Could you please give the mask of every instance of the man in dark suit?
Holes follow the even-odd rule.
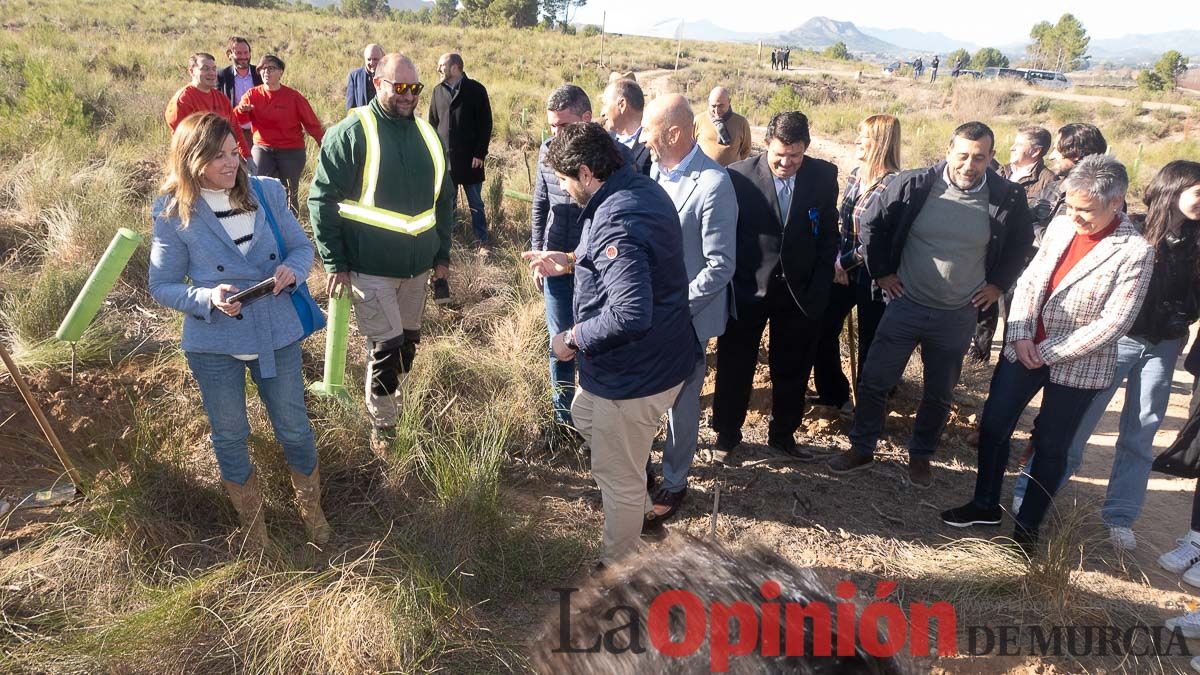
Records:
[[[232,64],[218,72],[217,87],[230,101],[231,107],[236,108],[246,91],[263,83],[256,67],[250,63],[251,57],[251,48],[247,39],[240,36],[231,36],[227,43],[226,54]],[[241,128],[247,146],[253,145],[250,123],[246,122]]]
[[[621,79],[611,82],[605,89],[602,96],[602,112],[608,123],[610,134],[616,142],[628,149],[632,155],[634,170],[645,175],[649,175],[652,161],[649,149],[642,138],[642,121],[645,104],[644,92],[635,81],[630,79]]]
[[[443,81],[433,89],[427,120],[438,132],[448,156],[451,176],[456,187],[461,185],[466,195],[472,218],[472,226],[479,245],[484,248],[490,241],[482,196],[482,184],[484,180],[484,161],[488,153],[493,124],[489,98],[486,88],[480,83],[467,77],[464,72],[464,63],[460,54],[452,52],[444,54],[439,58],[438,69]]]
[[[377,44],[370,44],[365,47],[363,52],[364,66],[351,71],[348,76],[346,88],[346,110],[367,105],[375,98],[376,92],[373,81],[376,66],[385,54],[383,48]]]
[[[793,435],[803,416],[812,343],[818,338],[818,321],[827,303],[833,276],[833,262],[838,242],[837,169],[833,164],[803,155],[811,142],[806,115],[798,112],[777,113],[766,129],[766,153],[727,166],[738,203],[736,266],[733,283],[736,317],[731,319],[717,343],[716,385],[711,426],[718,434],[715,458],[729,462],[728,454],[740,443],[763,331],[770,322],[769,364],[773,396],[768,442],[772,448],[801,459],[812,459],[812,454],[796,445]]]

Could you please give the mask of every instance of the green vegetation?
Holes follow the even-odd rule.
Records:
[[[1007,67],[1011,64],[1008,58],[996,48],[990,47],[979,49],[971,59],[970,64],[970,68],[981,71],[985,68],[992,67]]]
[[[1188,70],[1188,59],[1176,50],[1166,51],[1152,69],[1141,71],[1138,76],[1137,80],[1140,87],[1150,92],[1163,91],[1173,91],[1177,85],[1179,78]]]
[[[181,1],[7,0],[0,10],[0,242],[0,337],[36,376],[65,370],[71,352],[51,336],[84,279],[119,226],[146,232],[168,142],[161,110],[183,82],[185,55],[198,50],[220,53],[225,37],[250,27],[255,55],[276,51],[290,64],[284,82],[304,93],[326,125],[343,118],[343,81],[367,41],[407,52],[430,84],[439,53],[461,47],[469,74],[489,86],[496,120],[485,201],[499,244],[487,261],[456,247],[452,268],[456,307],[429,311],[417,366],[408,381],[400,432],[390,453],[369,452],[361,402],[311,398],[328,514],[340,540],[325,553],[303,544],[283,461],[261,406],[251,403],[252,453],[266,490],[268,527],[280,550],[261,561],[239,558],[229,537],[236,520],[217,480],[199,397],[178,348],[179,315],[156,306],[146,293],[147,248],[141,248],[74,355],[82,377],[114,382],[119,395],[88,407],[105,411],[72,449],[87,478],[87,498],[15,552],[0,557],[0,672],[506,672],[523,669],[523,641],[542,616],[547,589],[569,583],[595,552],[597,528],[547,504],[568,501],[562,475],[589,485],[577,454],[549,414],[542,301],[518,258],[528,238],[529,205],[502,197],[506,189],[528,192],[539,143],[545,134],[545,93],[567,80],[598,97],[610,70],[637,71],[645,86],[685,92],[699,109],[712,86],[731,84],[734,108],[759,127],[783,109],[808,113],[816,139],[852,143],[859,120],[878,111],[902,117],[904,167],[916,167],[941,158],[952,129],[966,119],[984,119],[996,130],[1001,159],[1019,125],[1094,120],[1107,132],[1115,155],[1135,167],[1135,193],[1161,165],[1178,157],[1200,158],[1200,143],[1184,134],[1193,117],[1032,97],[996,83],[947,81],[932,87],[906,80],[851,79],[858,66],[804,51],[804,66],[846,74],[775,75],[750,45],[689,43],[678,72],[668,73],[676,54],[669,41],[608,35],[601,64],[598,35],[532,28],[514,33],[504,1],[463,5],[441,0],[427,15],[371,12],[369,21],[301,7],[257,8]],[[977,587],[982,565],[996,563],[995,592],[1021,593],[1021,566],[961,548],[928,558],[928,546],[907,544],[890,571],[935,585],[955,559]],[[356,393],[363,387],[362,349],[351,347],[347,387]],[[323,340],[304,344],[308,380],[319,372]],[[541,2],[558,27],[577,2]],[[531,493],[527,485],[554,471],[553,488]],[[320,296],[324,278],[316,271],[312,288]]]
[[[1039,22],[1031,29],[1030,36],[1034,41],[1027,49],[1031,67],[1065,72],[1078,69],[1082,65],[1091,39],[1080,21],[1070,13],[1062,14],[1056,25],[1046,21]]]
[[[839,41],[823,50],[822,55],[827,58],[839,60],[854,60],[853,55],[849,52],[846,43]]]

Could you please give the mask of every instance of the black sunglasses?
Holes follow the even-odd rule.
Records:
[[[419,96],[425,86],[419,82],[415,83],[399,82],[395,82],[384,78],[380,78],[381,82],[386,83],[391,86],[394,93],[398,95],[406,94],[411,92],[413,96]]]

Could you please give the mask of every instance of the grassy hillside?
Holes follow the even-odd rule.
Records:
[[[548,607],[547,590],[574,577],[597,552],[597,517],[575,522],[523,482],[559,469],[586,489],[586,474],[550,419],[541,300],[518,260],[528,236],[528,206],[501,197],[504,186],[525,192],[544,128],[544,95],[563,81],[576,82],[598,97],[609,70],[653,71],[674,68],[674,44],[646,38],[607,36],[602,66],[599,39],[526,31],[459,29],[328,18],[293,10],[246,10],[212,3],[83,0],[5,0],[0,18],[0,335],[24,366],[87,478],[84,502],[27,520],[0,520],[0,535],[17,542],[0,557],[0,672],[331,672],[404,671],[503,672],[523,669],[523,643]],[[400,439],[386,458],[369,452],[361,401],[309,399],[326,485],[327,513],[340,538],[323,552],[304,545],[282,459],[260,406],[252,405],[252,451],[267,490],[269,529],[282,549],[263,561],[241,559],[228,535],[236,520],[219,484],[199,397],[178,347],[179,315],[155,305],[146,294],[147,247],[143,245],[75,354],[76,380],[69,381],[70,349],[52,339],[55,328],[117,227],[146,232],[168,141],[162,107],[186,79],[186,56],[197,50],[220,54],[230,34],[247,35],[256,57],[273,51],[289,64],[283,82],[306,95],[326,125],[341,119],[344,79],[367,41],[409,54],[432,85],[439,53],[461,49],[470,75],[486,83],[492,97],[497,132],[489,162],[488,208],[501,245],[487,261],[456,249],[452,273],[456,305],[430,309],[416,370],[408,383]],[[651,78],[700,101],[715,83],[735,84],[734,105],[761,126],[775,111],[800,108],[813,116],[813,134],[845,144],[864,115],[885,110],[904,115],[906,164],[935,160],[955,123],[971,118],[994,119],[1003,144],[1026,118],[1049,124],[1095,118],[1114,139],[1115,153],[1136,166],[1139,183],[1175,155],[1200,158],[1193,117],[1097,109],[958,83],[927,87],[875,78],[856,84],[844,66],[812,61],[805,66],[836,71],[792,76],[783,84],[759,67],[754,46],[688,42],[678,74],[658,73]],[[0,463],[0,490],[15,492],[52,481],[55,461],[18,408],[1,408]],[[352,338],[347,386],[354,393],[362,388],[361,344]],[[305,343],[307,380],[320,379],[323,339]],[[10,383],[0,381],[0,400],[15,401]],[[321,296],[323,276],[315,272],[312,287]]]

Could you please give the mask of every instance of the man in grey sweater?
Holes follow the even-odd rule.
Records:
[[[912,352],[920,345],[924,371],[923,394],[910,441],[909,483],[921,489],[932,484],[930,462],[949,415],[952,392],[959,378],[963,356],[973,335],[978,312],[991,306],[1018,279],[1033,235],[1024,189],[988,169],[994,155],[994,135],[986,125],[972,121],[957,128],[944,161],[931,168],[903,172],[863,214],[861,231],[868,271],[889,301],[862,370],[854,422],[850,434],[852,448],[829,462],[834,473],[845,473],[869,466],[882,429],[888,393],[899,383]]]

